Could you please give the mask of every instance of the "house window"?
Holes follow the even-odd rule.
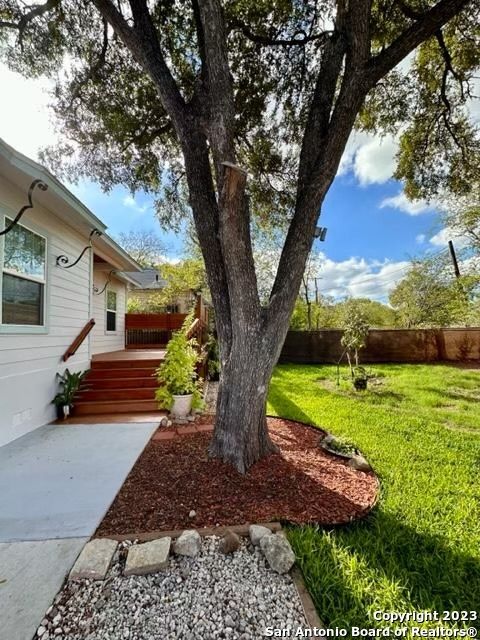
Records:
[[[107,332],[116,332],[117,307],[117,293],[111,290],[107,290],[106,297],[106,328]]]
[[[18,224],[4,236],[1,276],[1,325],[41,326],[45,324],[46,248],[46,239],[40,235]],[[4,224],[9,225],[12,221],[6,218]]]

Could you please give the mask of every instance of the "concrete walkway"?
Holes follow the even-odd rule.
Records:
[[[155,430],[158,423],[137,424],[106,424],[62,426],[46,425],[0,448],[0,571],[0,635],[11,640],[30,640],[41,620],[86,541],[93,534],[133,465]]]

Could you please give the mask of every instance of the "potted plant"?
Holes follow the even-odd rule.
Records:
[[[201,387],[202,382],[198,377],[196,366],[200,360],[200,356],[196,339],[187,335],[193,319],[193,312],[187,316],[181,329],[173,333],[172,337],[168,342],[164,360],[156,372],[157,379],[161,386],[156,390],[156,399],[159,403],[160,407],[169,409],[174,417],[186,417],[190,412],[192,408],[200,408],[202,404]]]
[[[63,374],[57,373],[56,376],[60,387],[60,391],[56,395],[52,402],[57,406],[57,419],[65,419],[70,415],[74,405],[73,402],[75,396],[88,371],[76,372],[71,373],[67,367]]]

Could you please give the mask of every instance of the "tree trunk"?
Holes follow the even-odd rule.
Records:
[[[209,449],[210,455],[233,465],[241,473],[245,473],[250,466],[265,456],[278,450],[269,437],[266,421],[266,401],[269,383],[277,358],[278,344],[270,344],[270,348],[266,348],[266,338],[256,333],[247,338],[235,340],[226,362],[222,365],[216,411],[216,419],[213,437]]]

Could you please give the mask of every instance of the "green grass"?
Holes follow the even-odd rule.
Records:
[[[343,528],[327,531],[314,527],[290,528],[288,534],[320,616],[328,626],[380,627],[372,617],[373,611],[413,611],[480,610],[480,372],[439,365],[380,365],[373,368],[378,377],[367,392],[354,392],[349,381],[343,380],[338,388],[335,383],[335,367],[320,366],[281,365],[276,368],[269,393],[269,413],[314,424],[354,443],[372,464],[382,484],[379,504],[366,519]],[[425,623],[423,629],[439,623]],[[478,619],[473,625],[480,628]]]

